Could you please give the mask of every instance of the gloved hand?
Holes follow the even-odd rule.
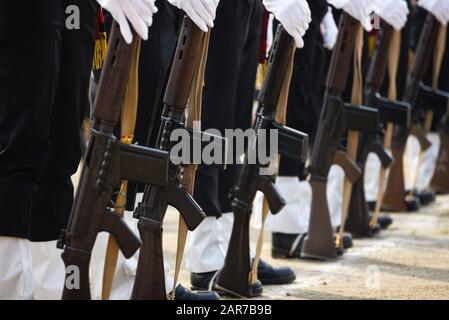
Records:
[[[212,28],[214,26],[213,22],[216,16],[216,11],[220,0],[168,0],[171,4],[183,10],[196,25],[204,32],[208,32],[208,27]]]
[[[345,11],[360,22],[365,30],[369,32],[373,29],[370,18],[370,15],[373,11],[373,0],[328,0],[328,3],[334,6],[339,9],[343,9]]]
[[[323,29],[322,33],[324,42],[324,47],[327,49],[332,50],[336,44],[338,32],[338,28],[334,19],[333,13],[332,12],[332,8],[329,7],[328,12],[323,19],[322,23],[324,31]]]
[[[133,38],[128,21],[129,21],[135,31],[143,40],[147,40],[148,36],[148,27],[152,26],[153,16],[157,11],[157,7],[155,5],[155,0],[97,0],[98,3],[105,9],[110,12],[115,21],[119,24],[121,32],[125,41],[129,44],[131,43]]]
[[[407,2],[404,0],[374,0],[374,11],[384,20],[395,29],[399,31],[404,27],[407,21],[407,17],[409,13]]]
[[[285,29],[295,40],[296,46],[301,49],[304,45],[304,43],[302,38],[308,28],[311,21],[311,13],[308,4],[305,0],[263,0],[263,3],[266,9],[272,13]]]
[[[417,4],[429,12],[433,14],[442,25],[447,25],[449,21],[449,1],[447,0],[419,0]]]

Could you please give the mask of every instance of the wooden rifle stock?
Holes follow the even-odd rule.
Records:
[[[142,244],[139,255],[138,266],[145,266],[143,267],[138,267],[132,293],[132,299],[137,300],[166,300],[165,274],[164,270],[163,257],[162,232],[162,222],[143,217],[139,219],[138,227],[141,238]]]
[[[417,101],[420,83],[428,69],[436,42],[439,28],[439,24],[437,20],[433,15],[429,13],[422,31],[418,45],[407,80],[403,101],[409,103],[412,108],[412,120],[415,127],[420,127],[420,118],[423,112],[418,107]],[[392,144],[392,151],[393,155],[396,160],[395,164],[391,167],[384,198],[383,203],[386,208],[397,211],[408,211],[412,209],[410,204],[415,203],[415,199],[406,194],[405,188],[403,159],[406,145],[411,129],[401,126],[396,126],[394,132]],[[428,141],[423,137],[417,137],[421,141]],[[422,132],[422,130],[415,130],[415,132]]]

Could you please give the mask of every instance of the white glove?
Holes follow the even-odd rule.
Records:
[[[449,21],[449,0],[419,0],[417,4],[429,12],[433,14],[442,25],[447,25]]]
[[[213,22],[216,16],[216,11],[220,0],[168,0],[171,4],[183,10],[196,25],[204,32],[208,32],[208,27],[213,28],[214,25]]]
[[[305,0],[263,0],[263,3],[266,9],[274,15],[276,19],[280,22],[287,32],[293,37],[298,48],[303,48],[304,43],[302,38],[308,28],[311,21],[311,13],[308,4]]]
[[[373,29],[370,18],[370,15],[373,11],[373,0],[328,0],[328,3],[334,6],[339,9],[343,9],[345,11],[360,22],[365,30],[369,32]]]
[[[153,16],[157,11],[155,4],[155,0],[97,0],[98,3],[105,9],[110,12],[115,21],[119,24],[121,32],[125,40],[129,45],[132,41],[133,37],[128,21],[130,22],[136,32],[143,40],[147,40],[148,36],[148,29],[152,24],[153,20]]]
[[[374,11],[384,20],[395,29],[399,31],[404,27],[407,21],[407,17],[409,13],[407,2],[404,0],[374,0]]]
[[[333,13],[332,12],[332,8],[329,7],[328,12],[323,19],[322,24],[324,29],[322,33],[323,36],[324,46],[327,49],[332,50],[336,44],[338,32],[338,28],[334,19]]]

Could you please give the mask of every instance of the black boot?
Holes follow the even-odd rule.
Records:
[[[308,234],[292,234],[276,233],[272,233],[272,258],[302,258],[301,254],[303,241]],[[344,249],[348,249],[353,246],[352,239],[352,235],[345,233],[343,237],[343,243]],[[341,256],[343,252],[338,248],[336,248],[337,255]]]
[[[386,229],[393,223],[393,219],[390,217],[386,215],[382,215],[378,217],[377,222],[381,229]]]
[[[212,291],[191,291],[187,289],[180,285],[178,285],[175,290],[175,300],[180,300],[178,301],[185,300],[220,300],[219,296],[216,292]]]
[[[293,282],[296,278],[296,276],[294,272],[291,268],[287,267],[282,267],[276,268],[264,261],[260,259],[257,271],[258,273],[258,280],[264,285],[276,285],[289,284]]]
[[[276,233],[272,233],[272,258],[301,258],[302,245],[305,238],[308,234],[292,234]]]
[[[230,293],[222,291],[216,287],[216,282],[218,278],[219,271],[211,271],[213,272],[199,273],[195,273],[191,272],[191,286],[192,290],[202,290],[215,291],[221,295],[226,296],[232,296]],[[252,297],[258,297],[262,295],[263,289],[262,283],[260,281],[256,281],[250,288]]]
[[[343,236],[343,248],[345,249],[349,249],[353,247],[353,243],[352,239],[353,239],[352,235],[349,233],[345,233],[344,231]]]
[[[407,212],[414,212],[418,211],[421,207],[421,202],[419,197],[411,194],[409,194],[406,196],[405,203],[406,201]]]
[[[421,191],[414,191],[414,195],[419,198],[421,205],[422,205],[424,206],[436,201],[436,192],[431,190],[423,190]]]

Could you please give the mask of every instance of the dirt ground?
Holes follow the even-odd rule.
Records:
[[[276,266],[289,266],[295,270],[297,278],[293,284],[282,286],[265,286],[263,299],[415,299],[449,299],[449,196],[439,196],[435,203],[423,208],[417,213],[404,213],[392,214],[394,225],[373,239],[355,239],[353,248],[347,251],[344,256],[334,261],[326,262],[319,262],[300,260],[286,260],[272,259],[270,253],[270,234],[266,233],[263,258]],[[167,216],[164,230],[166,238],[164,242],[168,261],[173,262],[176,248],[177,213],[171,210]],[[189,286],[189,274],[183,271],[180,277],[181,283]],[[253,239],[257,233],[252,230]]]

